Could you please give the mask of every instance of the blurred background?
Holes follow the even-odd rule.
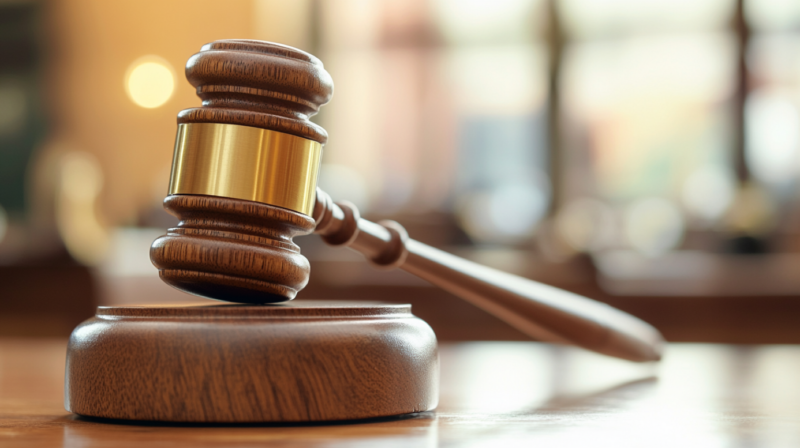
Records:
[[[314,120],[329,131],[319,184],[336,199],[353,201],[368,218],[398,220],[417,239],[473,260],[602,300],[652,322],[672,341],[800,343],[800,96],[800,2],[792,0],[316,0],[244,0],[233,2],[189,0],[6,0],[0,1],[0,335],[66,335],[99,304],[198,301],[161,283],[148,255],[150,242],[177,222],[160,208],[167,189],[178,111],[201,103],[183,76],[182,66],[204,43],[223,38],[263,39],[294,46],[319,56],[335,81],[335,96]],[[525,339],[523,335],[477,309],[406,274],[373,270],[358,255],[327,248],[314,236],[297,239],[312,264],[311,282],[300,298],[338,298],[410,302],[442,340]]]

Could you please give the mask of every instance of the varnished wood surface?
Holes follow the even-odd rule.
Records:
[[[327,141],[327,133],[323,128],[309,120],[331,98],[333,91],[333,82],[320,60],[306,52],[280,44],[251,40],[230,39],[214,41],[206,45],[188,60],[186,67],[186,79],[197,88],[197,94],[203,101],[203,107],[183,110],[178,114],[178,123],[225,123],[264,128],[295,135],[322,143]]]
[[[702,344],[674,344],[667,347],[663,361],[657,365],[631,364],[575,349],[520,342],[482,342],[445,345],[441,346],[441,401],[437,410],[406,418],[317,425],[270,425],[212,426],[148,424],[140,425],[77,418],[63,410],[63,381],[66,340],[0,339],[0,447],[175,447],[179,446],[238,447],[272,446],[279,447],[559,447],[800,447],[800,384],[796,373],[800,367],[800,346],[737,346]]]
[[[242,423],[326,421],[393,416],[429,410],[437,407],[439,374],[436,338],[428,324],[412,315],[410,305],[363,302],[305,300],[262,306],[203,303],[199,305],[100,307],[94,317],[81,324],[71,335],[67,353],[65,407],[82,416],[167,422]]]
[[[265,204],[235,199],[194,195],[170,195],[164,201],[165,208],[181,219],[178,226],[154,242],[151,249],[151,259],[165,282],[181,290],[211,298],[233,302],[265,303],[291,299],[308,282],[309,264],[291,238],[310,232],[316,220],[316,232],[329,244],[354,248],[378,266],[401,268],[476,305],[537,340],[571,343],[600,353],[635,361],[651,361],[659,359],[662,339],[658,331],[639,319],[600,303],[563,290],[476,264],[409,239],[405,229],[396,222],[377,224],[361,219],[356,207],[346,204],[334,204],[326,193],[318,189],[313,221],[305,215]]]
[[[169,195],[164,200],[164,208],[180,219],[178,227],[169,229],[167,233],[153,242],[150,253],[151,260],[159,272],[161,279],[172,286],[190,293],[232,302],[249,303],[279,302],[294,298],[297,292],[307,284],[309,275],[309,263],[291,238],[310,233],[314,227],[314,221],[306,215],[271,205],[236,199],[196,195]]]
[[[356,208],[333,204],[328,195],[318,190],[314,216],[317,231],[329,244],[349,246],[363,253],[375,264],[386,267],[400,267],[478,306],[538,340],[572,343],[605,354],[635,361],[659,360],[663,337],[654,328],[636,318],[602,304],[562,290],[492,270],[441,252],[410,239],[401,225],[391,222],[382,226],[360,219]],[[220,197],[176,197],[165,200],[165,207],[181,219],[180,226],[152,243],[151,257],[164,281],[179,289],[211,298],[235,302],[262,303],[292,299],[308,282],[308,262],[296,249],[291,238],[308,230],[298,223],[288,223],[301,217],[278,212],[276,207]],[[178,123],[228,123],[262,127],[325,143],[327,134],[308,120],[333,94],[333,82],[316,57],[284,45],[250,40],[221,40],[207,44],[187,61],[186,76],[203,101],[203,107],[180,112]]]

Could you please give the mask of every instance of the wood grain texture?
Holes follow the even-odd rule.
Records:
[[[333,94],[333,82],[320,60],[313,56],[300,50],[280,44],[251,40],[220,40],[204,45],[200,51],[189,59],[186,66],[186,76],[189,82],[197,88],[197,93],[204,103],[202,107],[183,110],[178,114],[178,123],[225,123],[264,128],[295,135],[322,143],[327,141],[327,133],[323,128],[311,122],[309,118],[318,112],[320,106],[328,102]]]
[[[292,299],[308,281],[309,264],[292,241],[293,236],[310,233],[315,223],[307,216],[270,205],[227,198],[191,195],[176,195],[165,198],[164,208],[182,220],[179,225],[154,242],[151,248],[151,259],[165,282],[181,290],[206,297],[243,303],[267,303]],[[180,111],[177,123],[223,123],[257,127],[294,135],[322,143],[327,140],[326,130],[308,120],[331,98],[334,84],[319,59],[298,49],[275,43],[251,40],[219,40],[205,45],[187,61],[186,76],[203,102],[202,107]]]
[[[180,219],[178,226],[168,230],[167,234],[154,241],[150,253],[153,264],[158,268],[161,279],[172,286],[190,293],[216,299],[244,303],[259,303],[278,302],[293,298],[308,282],[309,263],[291,239],[295,236],[311,233],[315,222],[306,215],[261,203],[209,196],[189,195],[171,195],[164,200],[164,208]]]
[[[438,356],[435,336],[429,326],[411,314],[410,306],[357,302],[296,301],[285,304],[265,306],[222,305],[212,306],[179,306],[99,307],[97,315],[74,330],[67,350],[65,408],[79,415],[120,419],[180,422],[301,422],[358,419],[414,413],[434,409],[438,400]]]
[[[182,219],[181,224],[153,244],[150,256],[166,282],[183,290],[208,297],[235,302],[261,303],[292,299],[308,280],[308,264],[290,240],[294,235],[306,233],[316,224],[316,230],[329,244],[353,247],[379,266],[400,267],[480,307],[538,340],[569,343],[612,356],[638,361],[659,360],[662,340],[657,331],[642,321],[605,305],[559,289],[484,267],[436,250],[408,238],[406,231],[398,223],[388,222],[381,225],[361,220],[355,207],[344,204],[336,206],[324,192],[319,192],[314,213],[315,222],[301,223],[299,217],[266,205],[223,198],[182,199],[179,195],[167,198],[164,206]],[[183,112],[179,119],[252,125],[254,119],[273,130],[302,136],[324,142],[322,133],[310,137],[308,119],[332,94],[332,81],[319,60],[299,50],[265,42],[228,40],[208,44],[187,63],[187,77],[203,100],[203,108]],[[259,121],[264,113],[273,122]]]
[[[345,424],[266,424],[224,425],[133,422],[81,418],[63,410],[66,339],[0,339],[0,446],[17,448],[74,447],[133,448],[213,447],[360,448],[435,447],[462,448],[530,447],[748,447],[793,448],[800,445],[800,383],[793,367],[800,359],[800,345],[760,345],[669,344],[660,367],[623,362],[570,347],[527,342],[478,342],[441,345],[441,400],[436,411],[395,418],[349,421]],[[659,379],[647,379],[656,373]]]
[[[363,254],[375,264],[387,268],[399,267],[472,303],[537,340],[573,344],[607,355],[635,361],[659,360],[663,339],[657,330],[641,320],[601,303],[557,288],[485,267],[437,250],[409,238],[402,226],[394,222],[373,223],[360,218],[357,209],[351,204],[334,204],[325,192],[318,190],[315,212],[316,231],[330,244],[349,247]],[[259,203],[207,196],[175,195],[165,199],[165,207],[181,219],[179,226],[154,242],[151,251],[151,259],[165,282],[179,289],[206,297],[233,302],[256,303],[277,302],[292,298],[308,282],[309,264],[292,241],[293,236],[310,232],[314,224],[311,219],[301,214]]]
[[[360,218],[357,209],[350,203],[335,204],[325,192],[318,189],[314,217],[317,223],[316,232],[329,244],[348,247],[363,254],[376,265],[385,268],[401,268],[477,306],[537,340],[572,344],[607,355],[639,362],[660,360],[663,339],[657,330],[641,320],[604,304],[567,291],[480,265],[436,249],[411,239],[401,225],[390,220],[377,224]]]

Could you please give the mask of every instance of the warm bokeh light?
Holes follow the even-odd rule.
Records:
[[[573,249],[580,252],[592,252],[610,247],[614,243],[616,222],[613,209],[603,202],[590,198],[579,198],[568,203],[563,206],[556,217],[556,230],[561,238]]]
[[[656,197],[651,197],[636,201],[627,208],[625,215],[625,235],[630,245],[637,251],[644,255],[651,256],[657,256],[675,248],[680,244],[684,234],[684,222],[680,211],[671,201]]]
[[[475,242],[488,243],[506,243],[523,241],[531,237],[536,227],[544,217],[551,198],[547,180],[541,173],[539,178],[527,183],[510,183],[496,187],[490,190],[477,192],[462,196],[457,207],[458,218],[465,231]]]
[[[774,185],[789,184],[795,180],[800,167],[800,129],[797,124],[800,120],[800,112],[789,94],[782,92],[770,92],[763,89],[752,93],[746,102],[746,160],[754,176],[764,183]]]
[[[108,233],[97,217],[97,201],[103,187],[103,172],[98,160],[91,154],[83,152],[69,152],[61,158],[58,168],[58,196],[56,200],[56,218],[59,233],[69,253],[78,261],[87,265],[97,265],[104,257],[108,247]]]
[[[748,182],[739,188],[727,213],[725,218],[730,229],[735,233],[749,235],[765,235],[776,226],[776,218],[779,212],[777,203],[764,186],[756,182]]]
[[[696,170],[689,175],[683,184],[681,195],[682,204],[692,217],[698,218],[708,224],[715,222],[725,213],[732,201],[735,193],[735,179],[730,171],[718,165],[710,165]]]
[[[173,93],[175,85],[175,77],[172,69],[166,61],[154,56],[146,56],[134,62],[126,74],[126,90],[129,96],[134,103],[144,108],[156,108],[167,102]]]

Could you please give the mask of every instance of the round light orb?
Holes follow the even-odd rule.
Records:
[[[460,223],[469,236],[479,243],[504,243],[509,244],[521,242],[531,237],[536,227],[546,214],[550,199],[550,191],[544,179],[539,182],[499,184],[493,188],[467,194],[458,199],[457,214]]]
[[[684,234],[684,221],[679,209],[668,200],[654,197],[637,200],[628,207],[625,214],[625,234],[630,245],[637,251],[647,256],[659,256],[677,247],[682,241]]]
[[[768,185],[782,185],[791,184],[797,177],[800,164],[800,112],[792,98],[782,92],[759,89],[750,94],[745,105],[745,124],[746,136],[745,155],[748,166],[754,177]]]
[[[156,56],[146,56],[133,62],[127,72],[125,79],[126,92],[132,101],[139,106],[150,109],[159,107],[168,101],[174,92],[175,84],[175,78],[173,70],[168,62]]]
[[[712,223],[721,218],[729,208],[736,192],[736,188],[734,174],[725,166],[708,166],[697,169],[688,176],[683,185],[681,195],[681,200],[685,208],[693,216],[708,224]]]
[[[559,237],[576,252],[595,252],[612,246],[616,237],[616,229],[617,223],[613,209],[608,205],[595,199],[585,197],[572,200],[563,206],[556,216],[555,229]]]

